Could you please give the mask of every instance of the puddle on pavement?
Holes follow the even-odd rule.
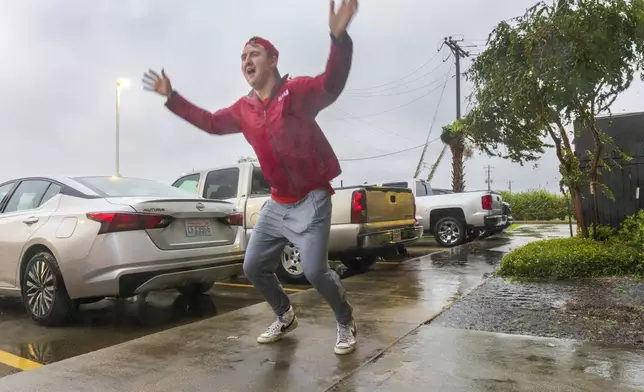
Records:
[[[499,263],[505,252],[490,250],[491,247],[496,247],[502,244],[506,244],[512,242],[508,239],[504,238],[495,238],[494,240],[475,242],[459,247],[448,249],[442,252],[432,254],[421,258],[421,260],[431,260],[432,264],[437,267],[465,265],[472,263],[485,263],[491,265],[495,265]]]
[[[509,237],[529,237],[541,239],[548,238],[553,238],[570,237],[570,226],[566,223],[561,224],[523,224],[511,231],[504,232],[503,235]],[[573,223],[573,236],[577,227]]]
[[[238,306],[219,312],[211,295],[201,295],[197,297],[155,294],[146,299],[139,297],[124,299],[108,299],[89,305],[83,305],[73,321],[68,326],[57,328],[43,328],[36,325],[26,318],[20,300],[2,298],[0,305],[7,312],[21,312],[20,324],[14,326],[13,330],[6,326],[0,338],[0,350],[43,364],[48,364],[134,339],[170,328],[199,320],[232,310]],[[3,321],[5,325],[11,323]]]

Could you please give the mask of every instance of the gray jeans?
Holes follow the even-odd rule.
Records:
[[[303,272],[311,284],[328,303],[332,309],[338,322],[346,325],[352,320],[351,308],[347,300],[345,291],[336,272],[328,266],[328,244],[332,211],[331,196],[327,190],[319,189],[310,193],[302,200],[293,204],[282,204],[270,199],[262,207],[259,218],[253,230],[246,252],[243,266],[245,275],[263,296],[277,316],[284,313],[290,308],[290,301],[283,289],[275,273],[280,261],[280,254],[289,241],[299,248]]]

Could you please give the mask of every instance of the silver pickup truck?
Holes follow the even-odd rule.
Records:
[[[509,225],[509,218],[500,193],[492,191],[473,191],[458,193],[434,192],[428,182],[417,178],[404,181],[379,184],[388,187],[409,188],[415,197],[417,212],[425,233],[432,234],[439,245],[446,247],[453,247],[477,238],[484,232],[495,233],[502,231]]]
[[[407,189],[384,187],[358,186],[336,188],[332,198],[333,208],[329,244],[329,259],[339,260],[348,267],[366,270],[376,261],[377,257],[386,254],[402,245],[416,241],[422,236],[423,230],[414,217],[416,207],[413,193]],[[244,213],[244,228],[246,232],[246,241],[243,245],[244,249],[258,219],[260,208],[270,195],[270,186],[264,177],[260,166],[255,162],[244,162],[228,166],[187,173],[174,181],[173,186],[187,190],[201,197],[228,201],[236,205],[238,211]],[[285,281],[300,283],[307,283],[300,264],[299,251],[293,244],[287,244],[282,253],[278,275]]]

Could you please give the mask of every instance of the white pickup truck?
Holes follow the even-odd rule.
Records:
[[[433,192],[429,182],[415,178],[405,181],[383,183],[378,185],[389,187],[410,189],[415,196],[417,215],[421,217],[421,222],[425,233],[433,235],[438,244],[444,247],[453,247],[474,239],[486,232],[499,232],[506,228],[510,221],[500,193],[492,191],[474,191],[458,193]]]
[[[408,189],[364,186],[334,188],[336,193],[332,196],[333,209],[329,243],[329,259],[339,260],[349,268],[368,269],[380,255],[388,254],[402,245],[417,241],[423,234],[422,228],[415,219],[416,206],[413,193]],[[245,162],[237,164],[188,173],[174,181],[173,186],[189,191],[201,197],[228,201],[236,205],[238,211],[244,213],[244,228],[246,232],[246,242],[242,245],[244,249],[259,215],[260,208],[270,195],[270,186],[264,177],[260,166],[255,162]],[[289,242],[282,253],[278,275],[285,281],[300,283],[307,282],[300,265],[299,250]]]

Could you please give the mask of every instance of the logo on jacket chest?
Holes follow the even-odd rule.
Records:
[[[286,97],[289,95],[289,91],[287,88],[278,98],[278,102],[280,102]]]

